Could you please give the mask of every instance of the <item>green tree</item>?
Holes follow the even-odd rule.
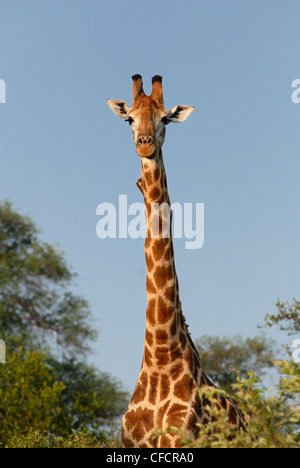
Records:
[[[265,373],[267,369],[273,366],[275,351],[275,342],[263,335],[252,338],[242,338],[241,336],[225,337],[221,338],[217,337],[204,336],[197,340],[195,344],[198,350],[203,367],[215,384],[221,388],[228,390],[231,388],[232,384],[236,382],[236,369],[238,369],[242,378],[247,378],[249,371],[252,371],[256,377],[262,377]]]
[[[61,412],[57,418],[57,433],[66,435],[70,433],[70,428],[77,431],[87,427],[90,432],[98,437],[103,437],[103,426],[109,424],[124,411],[128,402],[128,395],[123,389],[121,383],[117,380],[112,378],[109,374],[101,372],[93,366],[89,366],[72,358],[59,362],[53,359],[49,360],[56,381],[63,383],[65,387],[61,394]]]
[[[265,318],[265,325],[269,327],[276,325],[283,331],[287,331],[290,335],[295,333],[300,332],[300,302],[293,298],[293,304],[290,305],[288,301],[282,303],[278,298],[276,305],[278,312],[277,314],[267,314]]]
[[[13,210],[11,203],[5,202],[0,205],[0,336],[5,340],[11,340],[21,336],[23,344],[32,345],[37,344],[37,340],[42,337],[42,343],[47,338],[51,339],[55,338],[57,343],[67,352],[73,355],[89,350],[89,340],[94,339],[96,335],[94,329],[90,326],[91,316],[87,301],[75,295],[68,289],[74,280],[75,274],[70,271],[61,253],[56,249],[38,238],[38,231],[31,218],[21,215]]]
[[[94,435],[102,436],[103,428],[113,418],[120,415],[126,406],[128,397],[121,384],[110,376],[87,364],[85,357],[90,348],[90,343],[97,335],[92,326],[93,322],[89,306],[86,300],[74,294],[71,290],[75,275],[67,265],[61,252],[56,248],[40,240],[38,230],[31,219],[16,212],[9,202],[0,203],[0,338],[5,340],[7,351],[7,364],[0,366],[0,440],[7,440],[8,435],[32,433],[32,431],[50,431],[53,436],[65,436],[72,434],[72,430],[80,431],[86,428]]]
[[[56,425],[56,419],[59,415],[61,411],[61,396],[62,392],[65,388],[64,384],[54,380],[51,370],[45,363],[46,356],[37,351],[25,351],[21,348],[8,354],[6,365],[0,365],[0,446],[5,444],[11,437],[23,435],[32,430],[50,431],[55,431]]]

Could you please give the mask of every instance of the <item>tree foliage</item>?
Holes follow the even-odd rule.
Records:
[[[30,218],[21,215],[14,211],[10,203],[4,202],[0,207],[0,328],[2,339],[6,340],[21,335],[23,344],[27,339],[28,343],[42,337],[43,341],[48,337],[51,341],[54,337],[63,350],[73,355],[89,350],[88,340],[95,339],[95,332],[90,325],[91,317],[87,301],[73,294],[69,289],[75,276],[67,266],[61,253],[51,245],[41,241],[38,237],[38,230]]]
[[[101,438],[101,440],[87,430],[81,430],[77,432],[73,430],[72,433],[67,436],[56,436],[46,431],[31,431],[22,436],[16,435],[11,438],[7,444],[7,448],[62,448],[66,449],[81,448],[109,448],[111,449],[122,448],[121,437],[120,430],[113,427],[106,439]]]
[[[195,342],[203,367],[208,373],[210,377],[217,386],[226,390],[230,390],[232,384],[236,382],[236,370],[238,368],[241,378],[247,378],[249,370],[251,371],[258,377],[262,377],[268,368],[273,366],[275,351],[275,341],[268,339],[263,335],[252,338],[242,338],[241,336],[225,337],[221,338],[217,337],[203,336]]]
[[[88,302],[79,296],[74,294],[71,290],[75,276],[70,270],[61,252],[56,248],[40,240],[38,230],[31,219],[16,212],[9,202],[0,203],[0,338],[6,341],[6,365],[0,364],[0,444],[9,446],[13,437],[19,439],[37,431],[42,435],[46,431],[49,437],[71,437],[74,430],[81,431],[87,428],[92,436],[103,437],[103,428],[115,417],[120,415],[126,406],[128,396],[120,383],[109,375],[87,364],[84,358],[90,347],[91,340],[96,338],[96,333],[92,326],[93,322]]]
[[[5,366],[0,366],[0,446],[4,444],[13,436],[26,434],[28,431],[37,430],[46,430],[51,432],[57,429],[57,420],[61,412],[61,395],[65,385],[54,380],[51,371],[45,362],[46,356],[37,351],[25,352],[21,349],[8,354],[7,362]]]
[[[288,301],[282,303],[278,298],[276,305],[278,312],[277,314],[267,314],[265,318],[265,326],[271,327],[275,325],[279,326],[280,330],[287,331],[291,335],[300,332],[300,302],[293,298],[293,304],[290,305]]]
[[[121,383],[117,380],[112,378],[108,373],[104,373],[92,366],[87,365],[74,359],[66,359],[61,362],[50,359],[50,363],[53,370],[53,374],[56,380],[64,384],[65,388],[61,394],[61,408],[62,406],[61,419],[62,423],[60,429],[57,433],[66,435],[70,433],[70,428],[77,431],[88,428],[90,433],[103,436],[101,429],[104,426],[109,424],[123,412],[128,402],[128,395],[123,389]]]

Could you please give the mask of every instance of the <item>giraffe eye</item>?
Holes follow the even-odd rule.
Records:
[[[130,126],[133,122],[133,118],[129,117],[130,118],[125,119],[125,122],[128,122]]]
[[[161,120],[164,125],[166,125],[170,123],[170,121],[167,116],[164,116]]]

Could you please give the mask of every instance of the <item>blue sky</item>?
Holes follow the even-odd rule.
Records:
[[[200,250],[185,250],[185,239],[175,240],[176,264],[183,308],[193,339],[204,335],[233,335],[254,336],[266,313],[275,313],[274,301],[299,299],[300,222],[299,157],[300,104],[294,104],[291,99],[293,80],[300,78],[300,3],[295,0],[248,0],[194,0],[111,1],[81,0],[0,0],[0,78],[6,82],[6,104],[0,104],[0,198],[12,200],[19,211],[32,217],[39,227],[44,240],[61,246],[68,262],[78,274],[75,290],[90,302],[99,336],[91,361],[123,382],[129,391],[133,390],[142,360],[146,303],[143,239],[100,239],[96,237],[97,205],[104,202],[118,204],[119,194],[127,194],[129,204],[143,201],[135,184],[140,175],[140,162],[133,144],[130,128],[112,114],[105,101],[108,97],[132,101],[132,75],[138,73],[143,76],[145,92],[151,93],[151,76],[158,74],[163,76],[165,107],[171,108],[178,104],[194,105],[196,110],[184,124],[168,126],[164,154],[169,190],[172,202],[205,204],[205,243]]]

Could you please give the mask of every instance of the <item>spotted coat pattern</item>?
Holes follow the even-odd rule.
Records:
[[[153,440],[151,436],[155,428],[164,430],[172,426],[184,428],[187,434],[193,438],[197,436],[197,423],[205,424],[210,418],[203,406],[208,402],[200,400],[197,389],[204,385],[213,385],[203,371],[200,363],[199,356],[190,336],[181,307],[178,282],[175,268],[172,236],[167,236],[171,225],[171,216],[167,219],[170,210],[157,209],[157,205],[170,207],[166,176],[161,149],[158,149],[154,157],[150,159],[142,158],[142,175],[138,185],[144,196],[147,220],[147,236],[145,242],[145,254],[147,270],[147,297],[146,328],[143,359],[139,378],[127,411],[122,420],[123,442],[124,447],[179,447],[179,437],[169,434],[163,435]],[[238,427],[242,424],[242,416],[233,401],[222,398],[215,402],[225,408],[232,423]],[[154,229],[159,225],[159,233]]]

